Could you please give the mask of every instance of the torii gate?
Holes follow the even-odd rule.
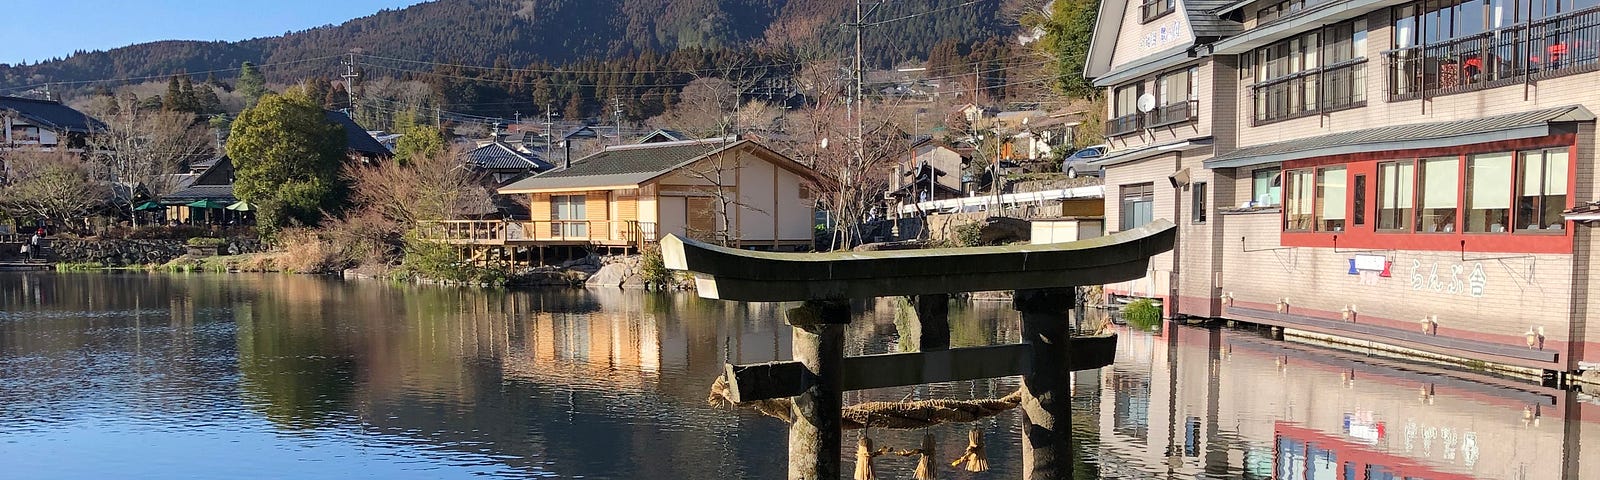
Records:
[[[1177,231],[1172,221],[1158,220],[1145,226],[1103,237],[1068,243],[967,248],[802,254],[745,251],[706,244],[669,235],[660,242],[666,268],[691,272],[701,298],[762,302],[802,301],[804,305],[789,311],[786,319],[793,328],[792,361],[726,366],[724,377],[734,403],[792,396],[793,419],[789,434],[789,479],[835,479],[841,477],[842,391],[1022,375],[1024,479],[1070,479],[1070,371],[1109,366],[1115,351],[1116,336],[1070,338],[1069,316],[1076,299],[1073,287],[1131,280],[1145,276],[1150,257],[1173,249]],[[921,352],[844,358],[843,326],[850,322],[849,300],[909,295],[921,321]],[[948,350],[948,295],[955,292],[1014,290],[1014,308],[1021,313],[1023,343]]]

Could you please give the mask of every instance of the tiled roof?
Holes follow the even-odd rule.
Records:
[[[1211,12],[1233,3],[1227,0],[1183,0],[1184,6],[1187,12],[1190,25],[1194,35],[1199,38],[1209,37],[1214,38],[1226,37],[1240,33],[1243,29],[1242,23],[1223,19],[1218,15]]]
[[[363,128],[342,112],[329,110],[324,113],[328,120],[343,125],[347,138],[347,149],[369,156],[390,156],[391,152],[374,138]]]
[[[11,110],[30,122],[59,131],[78,133],[86,133],[90,131],[105,128],[103,123],[77,110],[55,101],[6,96],[0,96],[0,110]]]
[[[1464,120],[1415,124],[1393,125],[1338,133],[1241,148],[1215,157],[1204,162],[1208,168],[1229,168],[1329,155],[1450,146],[1544,136],[1549,135],[1549,124],[1561,122],[1582,122],[1595,120],[1595,115],[1582,106],[1574,105],[1547,109]]]
[[[206,199],[231,202],[238,201],[234,195],[234,185],[193,185],[160,198],[162,204],[175,204],[186,203]]]
[[[606,147],[603,151],[575,161],[568,168],[551,171],[525,179],[504,187],[501,191],[512,191],[593,186],[633,185],[661,175],[713,153],[740,145],[747,141],[730,138],[682,141]]]
[[[543,171],[551,168],[550,164],[541,160],[536,156],[520,152],[502,142],[492,142],[465,153],[464,163],[478,169],[493,170],[532,170]]]

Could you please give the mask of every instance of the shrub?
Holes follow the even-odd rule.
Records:
[[[285,272],[298,273],[330,273],[340,271],[349,266],[349,262],[342,254],[342,249],[323,238],[315,230],[299,227],[281,229],[277,238],[284,248],[277,265]]]
[[[222,247],[228,245],[228,240],[223,238],[209,237],[192,237],[185,241],[186,245],[193,247]]]
[[[978,222],[967,222],[954,226],[953,239],[955,245],[961,247],[981,246],[981,224]]]
[[[666,267],[659,246],[654,244],[649,244],[641,252],[641,257],[639,266],[640,274],[646,284],[660,290],[665,290],[675,285],[675,277],[672,271]]]
[[[1159,325],[1162,314],[1161,307],[1155,305],[1151,299],[1139,299],[1124,305],[1121,310],[1121,314],[1126,322],[1141,329],[1151,329]]]
[[[479,265],[472,262],[460,260],[454,248],[446,244],[418,238],[414,235],[408,235],[405,242],[405,254],[404,267],[412,273],[428,279],[450,282],[495,285],[503,285],[507,279],[507,267],[499,264]]]

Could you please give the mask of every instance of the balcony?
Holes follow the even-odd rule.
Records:
[[[1188,122],[1198,118],[1198,100],[1190,100],[1161,106],[1146,114],[1145,126],[1152,128],[1177,124]]]
[[[1523,24],[1506,27],[1441,43],[1385,51],[1388,73],[1388,100],[1392,102],[1462,93],[1593,71],[1600,65],[1600,7],[1594,7]]]
[[[658,241],[655,222],[622,221],[563,220],[515,221],[498,221],[460,220],[427,222],[421,232],[423,238],[452,244],[473,245],[582,244],[614,246],[640,246]]]
[[[1144,116],[1138,113],[1134,113],[1110,119],[1106,124],[1106,137],[1113,137],[1126,135],[1138,132],[1142,125],[1141,118]]]
[[[1251,87],[1253,109],[1252,126],[1260,125],[1364,106],[1366,82],[1365,67],[1367,62],[1364,57],[1312,70],[1305,71],[1259,83]]]

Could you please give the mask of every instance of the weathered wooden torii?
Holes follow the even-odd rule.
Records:
[[[1115,336],[1071,339],[1069,317],[1076,300],[1073,287],[1131,280],[1145,275],[1150,257],[1173,249],[1177,230],[1170,221],[1160,220],[1139,228],[1079,242],[1038,245],[809,254],[754,252],[714,246],[669,235],[660,243],[667,268],[693,273],[700,297],[733,301],[806,302],[786,314],[793,334],[792,361],[727,366],[724,376],[734,403],[792,396],[793,420],[789,435],[789,479],[840,478],[842,391],[1022,375],[1024,479],[1066,479],[1070,477],[1070,371],[1110,365],[1115,347]],[[887,296],[910,296],[921,322],[921,352],[844,358],[843,326],[851,320],[848,300]],[[948,296],[954,292],[1014,290],[1014,307],[1022,316],[1022,344],[949,349]]]

